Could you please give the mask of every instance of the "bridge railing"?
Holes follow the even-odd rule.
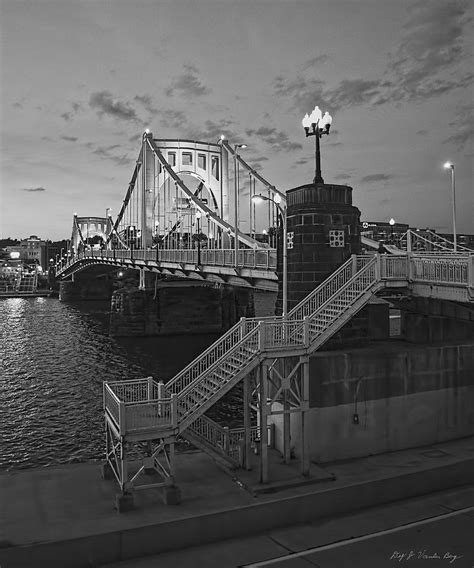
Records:
[[[60,271],[75,261],[87,258],[102,258],[120,260],[128,260],[150,262],[165,262],[197,265],[199,260],[201,265],[236,267],[235,251],[230,249],[189,249],[162,249],[144,250],[140,249],[128,250],[97,250],[83,251],[74,257],[69,264],[60,266]],[[246,249],[238,251],[238,259],[237,266],[241,268],[270,270],[276,270],[276,249],[263,249],[256,250]]]
[[[474,255],[452,255],[441,255],[436,256],[432,255],[428,257],[415,255],[411,256],[411,280],[418,282],[429,282],[435,284],[444,284],[466,286],[473,287],[472,277],[474,276],[469,274],[469,266],[473,261]]]

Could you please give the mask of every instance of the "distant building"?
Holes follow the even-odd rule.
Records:
[[[33,264],[42,265],[42,250],[45,246],[45,242],[35,235],[31,235],[28,239],[22,240],[20,245],[24,250],[22,257],[25,263],[29,264]]]

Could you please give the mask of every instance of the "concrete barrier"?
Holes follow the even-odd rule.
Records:
[[[254,535],[289,526],[316,521],[325,517],[349,513],[357,510],[472,483],[474,476],[474,458],[453,461],[437,467],[423,468],[400,475],[387,476],[346,485],[322,489],[308,493],[202,515],[198,515],[126,530],[119,530],[103,534],[95,534],[87,537],[13,547],[0,548],[0,567],[5,568],[29,568],[33,566],[47,566],[51,568],[84,568],[184,548],[195,545],[201,545],[226,539]]]

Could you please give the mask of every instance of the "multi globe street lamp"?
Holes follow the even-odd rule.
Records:
[[[238,255],[239,245],[238,241],[239,219],[239,177],[238,154],[238,148],[245,148],[248,146],[245,144],[235,144],[234,147],[234,219],[235,237],[234,241],[235,261],[234,265],[238,269]]]
[[[453,163],[448,161],[444,164],[444,168],[451,170],[451,177],[452,199],[452,205],[453,227],[453,234],[454,252],[457,252],[457,244],[456,221],[456,216],[455,193],[455,168]]]
[[[302,120],[302,124],[304,128],[306,137],[315,136],[315,176],[313,182],[315,183],[324,183],[321,173],[320,146],[320,139],[323,134],[329,135],[329,131],[332,123],[332,116],[326,111],[323,117],[321,110],[316,105],[314,109],[309,116],[307,113]]]
[[[288,278],[287,259],[288,253],[287,230],[287,210],[286,206],[282,207],[281,204],[281,197],[279,194],[275,194],[273,198],[268,197],[260,194],[254,195],[251,199],[257,203],[260,201],[268,201],[274,204],[279,212],[282,220],[283,230],[283,295],[282,316],[286,318],[288,305]]]

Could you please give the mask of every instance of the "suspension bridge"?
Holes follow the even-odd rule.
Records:
[[[402,294],[472,305],[474,301],[474,253],[463,247],[453,248],[453,244],[435,235],[421,237],[409,230],[397,243],[385,246],[385,254],[346,254],[344,263],[283,316],[241,319],[230,330],[166,384],[152,378],[104,383],[107,446],[104,473],[117,479],[124,499],[135,489],[154,487],[174,488],[174,444],[179,436],[234,466],[249,467],[251,443],[257,438],[261,441],[261,482],[268,481],[268,453],[271,440],[270,418],[277,413],[283,416],[282,453],[286,464],[290,459],[291,415],[298,413],[300,473],[309,474],[309,432],[306,418],[309,408],[309,359],[377,294]],[[240,156],[240,145],[230,145],[225,139],[216,144],[184,140],[157,140],[147,131],[117,218],[74,216],[69,251],[56,267],[57,277],[65,280],[97,264],[140,270],[140,288],[145,288],[145,272],[149,272],[275,291],[281,278],[280,257],[294,247],[293,234],[281,233],[286,214],[286,195],[267,181]],[[243,383],[243,429],[229,430],[211,420],[205,412],[238,383]],[[142,465],[132,472],[128,449],[130,444],[142,447]],[[140,482],[142,474],[152,471],[160,478],[152,484]],[[362,246],[380,251],[380,244],[362,236]],[[344,240],[344,231],[331,231],[335,248]],[[252,409],[258,413],[258,424],[251,423]],[[91,245],[91,238],[98,236],[101,244]]]

